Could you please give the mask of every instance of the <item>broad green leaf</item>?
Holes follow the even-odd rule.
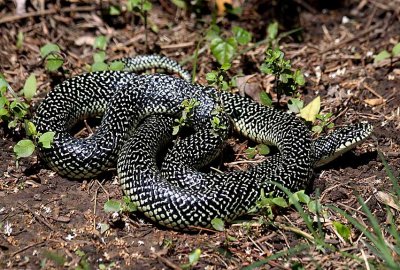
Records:
[[[275,205],[277,205],[283,208],[289,207],[288,206],[288,204],[284,198],[280,197],[275,197],[277,198],[273,198],[272,201]]]
[[[85,254],[85,252],[81,251],[83,250],[77,249],[75,252],[76,255],[80,257],[83,257]]]
[[[99,51],[101,52],[98,52],[93,55],[94,61],[95,63],[100,62],[104,62],[106,57],[106,53],[103,51]]]
[[[101,36],[96,37],[95,41],[93,45],[94,49],[96,49],[96,48],[104,51],[106,49],[108,40],[107,39],[104,35],[99,35]]]
[[[316,116],[320,110],[320,96],[318,96],[313,100],[306,106],[302,109],[300,111],[300,116],[307,121],[313,122],[316,120]]]
[[[211,220],[211,224],[215,230],[220,231],[224,231],[225,227],[224,221],[222,219],[218,218],[215,218]]]
[[[272,106],[272,100],[268,94],[266,92],[262,91],[261,91],[259,95],[261,103],[265,106]]]
[[[60,49],[58,45],[51,43],[49,43],[40,48],[40,54],[42,58],[44,58],[53,53],[59,53],[60,51]]]
[[[25,83],[23,89],[23,93],[26,100],[30,101],[32,98],[36,93],[37,87],[37,83],[36,79],[35,74],[32,73],[28,78]]]
[[[91,66],[91,70],[92,72],[99,71],[104,71],[108,69],[108,65],[106,63],[102,62],[96,62]]]
[[[262,155],[268,155],[270,152],[270,147],[269,149],[268,145],[262,144],[258,144],[260,145],[257,145],[258,152]]]
[[[112,16],[120,15],[121,14],[120,10],[116,7],[115,6],[111,6],[109,10],[109,14]]]
[[[14,146],[13,150],[17,157],[17,159],[31,156],[35,149],[35,145],[34,144],[31,140],[25,139],[20,141]]]
[[[104,205],[104,211],[108,213],[111,212],[119,212],[123,210],[120,202],[116,200],[110,199],[112,200],[108,200]]]
[[[124,69],[125,68],[125,64],[123,62],[119,61],[115,61],[111,63],[109,69],[115,71],[120,71]]]
[[[181,0],[172,0],[173,5],[174,4],[179,8],[183,9],[187,9],[187,5],[185,1]]]
[[[230,63],[236,51],[237,44],[234,38],[229,38],[225,40],[219,37],[215,38],[211,41],[211,51],[214,56],[221,65],[225,64],[226,63]]]
[[[278,23],[276,22],[274,22],[269,24],[267,29],[268,37],[271,40],[275,40],[277,36],[278,30]]]
[[[304,106],[304,101],[297,98],[290,98],[288,102],[288,107],[291,112],[296,113],[296,114],[300,112],[300,111]]]
[[[293,75],[293,78],[297,85],[302,86],[305,84],[305,79],[303,75],[299,69],[297,69]]]
[[[51,148],[51,146],[53,142],[55,134],[55,132],[49,131],[44,133],[40,136],[38,141],[41,146],[41,147],[46,148]]]
[[[332,223],[335,229],[342,238],[347,241],[349,240],[351,233],[350,228],[347,226],[339,222],[335,221],[332,222]]]
[[[31,121],[27,120],[25,120],[24,123],[24,125],[27,136],[32,136],[37,134],[37,131],[35,126]]]
[[[384,60],[390,58],[391,55],[390,54],[387,50],[384,50],[382,51],[376,55],[374,57],[374,63],[379,63],[379,62]]]
[[[23,45],[24,37],[24,35],[22,31],[19,31],[17,35],[17,39],[16,46],[18,49],[21,49]]]
[[[400,43],[398,43],[393,47],[392,52],[393,56],[397,56],[400,55]]]
[[[240,45],[244,45],[248,44],[251,40],[252,36],[250,32],[247,31],[240,27],[236,26],[234,26],[232,30],[234,34],[236,40]]]
[[[62,58],[60,56],[56,55],[49,55],[46,59],[46,69],[52,72],[57,70],[62,66],[64,62]]]
[[[18,121],[17,120],[13,120],[7,123],[9,124],[7,125],[9,129],[11,129],[16,128],[16,127],[18,123]]]
[[[189,254],[189,262],[191,265],[195,265],[199,261],[201,253],[201,249],[198,248],[193,251],[193,252]]]

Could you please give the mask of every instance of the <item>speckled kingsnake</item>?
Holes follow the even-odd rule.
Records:
[[[54,171],[72,178],[90,178],[110,167],[118,160],[118,174],[124,191],[137,204],[140,211],[160,224],[175,228],[187,228],[191,226],[209,226],[212,219],[216,217],[230,220],[246,211],[258,198],[262,187],[267,192],[281,193],[269,181],[277,181],[291,190],[303,189],[308,181],[315,163],[324,156],[329,156],[343,145],[347,149],[364,140],[372,131],[370,124],[358,124],[339,131],[334,135],[312,142],[309,132],[303,123],[292,115],[262,106],[246,98],[226,92],[219,92],[212,88],[192,84],[184,80],[166,75],[137,75],[130,72],[155,67],[161,67],[182,74],[186,80],[190,77],[174,61],[158,56],[143,56],[124,60],[127,71],[113,71],[95,72],[74,77],[55,87],[38,108],[34,121],[39,132],[56,131],[52,149],[42,149],[41,156]],[[219,153],[214,147],[225,140],[228,129],[216,128],[211,120],[217,114],[221,126],[230,126],[252,140],[276,145],[281,153],[247,172],[209,175],[199,173],[194,170]],[[169,138],[172,118],[161,114],[175,116],[181,112],[182,101],[194,99],[201,104],[194,108],[190,119],[193,124],[194,134],[179,142],[167,153],[162,174],[156,166],[155,155]],[[101,113],[105,111],[100,127],[90,138],[76,139],[69,134],[69,128],[81,118]]]

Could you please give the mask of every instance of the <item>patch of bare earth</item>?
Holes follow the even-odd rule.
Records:
[[[66,260],[62,263],[65,267],[74,268],[86,261],[93,269],[102,265],[124,269],[179,269],[181,264],[188,262],[188,253],[200,247],[202,255],[195,269],[237,269],[294,247],[309,243],[308,239],[289,228],[295,228],[308,232],[305,224],[297,212],[289,209],[279,213],[272,224],[248,223],[249,219],[257,222],[259,216],[246,217],[247,221],[229,226],[225,232],[203,231],[191,234],[164,229],[134,216],[112,217],[104,212],[103,205],[110,198],[121,199],[122,193],[112,174],[86,182],[65,179],[48,170],[34,158],[23,159],[16,168],[12,147],[21,137],[3,126],[0,130],[0,225],[0,268],[27,269],[60,267],[54,254]],[[260,1],[252,0],[243,4],[243,15],[236,19],[218,18],[221,28],[230,29],[230,25],[239,25],[252,32],[256,41],[264,40],[266,26],[276,17],[287,31],[299,26],[303,31],[280,41],[281,48],[293,65],[304,72],[307,82],[302,92],[306,103],[320,94],[324,112],[333,112],[335,125],[340,126],[359,121],[368,121],[374,124],[375,134],[363,144],[334,162],[316,171],[316,176],[309,190],[314,197],[319,192],[322,205],[333,204],[349,212],[368,225],[357,201],[357,195],[362,197],[383,225],[387,220],[385,207],[376,195],[378,191],[391,193],[391,183],[377,154],[378,149],[383,152],[397,175],[400,164],[399,146],[400,142],[400,73],[399,56],[375,64],[372,57],[382,50],[390,49],[400,41],[400,9],[390,1],[346,1],[337,7],[320,7],[322,1],[293,1],[290,13],[282,13],[281,7]],[[66,78],[86,71],[86,64],[92,63],[94,37],[101,34],[110,38],[106,54],[111,60],[126,56],[152,52],[165,54],[178,60],[185,60],[187,68],[191,68],[193,54],[211,20],[211,15],[202,15],[199,19],[163,0],[155,3],[149,15],[149,24],[157,26],[159,32],[146,31],[139,17],[126,14],[114,17],[105,14],[99,5],[89,2],[64,1],[62,7],[52,0],[44,6],[28,3],[26,13],[17,15],[11,2],[0,1],[0,71],[15,90],[19,90],[30,73],[35,72],[40,92],[33,100],[34,108],[55,84]],[[344,257],[338,252],[321,251],[314,244],[288,257],[272,259],[261,267],[268,269],[287,269],[299,262],[306,269],[357,269],[365,267],[364,259],[374,259],[374,254],[368,250],[359,231],[352,229],[351,243],[341,240],[333,230],[332,221],[348,222],[336,212],[329,211],[329,218],[322,223],[326,242],[359,258]],[[263,43],[235,59],[231,74],[255,75],[252,82],[260,89],[276,97],[269,78],[259,74],[258,67],[262,62],[266,45]],[[57,43],[62,49],[66,63],[62,67],[68,73],[55,76],[46,72],[40,59],[39,48],[49,42]],[[205,74],[217,66],[206,44],[201,43],[197,69],[197,78],[200,83],[205,83]],[[18,31],[24,33],[24,44],[19,50],[16,44]],[[99,223],[110,224],[110,229],[101,234]],[[241,144],[233,143],[235,149],[241,153],[245,149]],[[110,1],[102,1],[105,6],[110,5]],[[392,209],[397,219],[400,214]]]

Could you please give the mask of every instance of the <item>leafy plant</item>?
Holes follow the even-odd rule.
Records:
[[[396,57],[396,56],[400,56],[400,42],[399,42],[392,48],[391,52],[386,51],[388,50],[383,50],[378,53],[378,54],[374,56],[374,63],[378,63],[386,59]]]
[[[334,127],[334,123],[330,122],[331,116],[332,118],[332,113],[328,113],[324,114],[317,114],[316,117],[318,120],[317,124],[312,127],[312,131],[318,134],[322,132],[325,128],[330,129],[331,129]]]
[[[118,213],[125,212],[129,213],[134,212],[137,210],[137,205],[133,202],[132,202],[128,196],[124,196],[122,200],[123,201],[114,200],[112,199],[107,201],[104,205],[104,211],[108,213],[112,213],[116,212]]]
[[[173,128],[173,135],[177,135],[178,134],[180,129],[185,126],[189,123],[189,119],[193,116],[193,112],[194,108],[200,105],[200,102],[193,98],[191,99],[183,100],[181,104],[182,110],[180,118],[176,119],[175,118],[175,123],[176,123]]]
[[[13,129],[24,129],[26,133],[31,139],[25,139],[21,140],[15,145],[13,149],[18,161],[18,159],[31,156],[37,146],[44,148],[50,148],[55,134],[54,132],[38,133],[33,123],[28,120],[29,114],[29,104],[23,101],[21,97],[16,94],[7,83],[2,74],[0,74],[0,113],[1,121],[7,123],[8,128]],[[37,89],[37,85],[35,75],[31,74],[26,81],[21,92],[25,100],[29,102],[35,94]],[[7,98],[7,89],[10,89],[10,92],[14,98]]]
[[[245,152],[248,159],[252,159],[258,154],[263,155],[267,155],[270,153],[270,149],[269,149],[268,145],[263,144],[259,144],[255,147],[248,147],[246,151]]]
[[[284,94],[289,95],[294,94],[298,87],[305,84],[305,80],[300,70],[296,69],[294,72],[290,69],[292,68],[289,60],[284,60],[284,53],[278,48],[272,49],[268,48],[266,54],[264,62],[259,69],[266,74],[273,74],[276,78],[275,82],[276,86],[276,91],[279,96]]]
[[[42,58],[45,62],[45,67],[48,71],[52,72],[56,71],[60,68],[61,68],[64,62],[63,58],[61,54],[61,51],[58,45],[56,44],[51,43],[47,43],[47,44],[40,48],[40,54]]]
[[[230,67],[231,62],[238,52],[237,50],[239,46],[243,46],[248,44],[251,40],[252,34],[240,27],[236,26],[232,27],[232,34],[226,37],[223,36],[218,26],[214,24],[210,28],[210,29],[207,33],[207,37],[210,41],[210,48],[213,55],[221,66],[222,66],[228,63]]]
[[[90,69],[91,72],[100,71],[113,70],[115,71],[124,69],[124,63],[120,61],[114,61],[109,64],[106,63],[106,53],[105,51],[107,47],[108,41],[108,40],[105,36],[101,35],[97,37],[96,38],[93,47],[96,51],[97,48],[98,51],[93,54],[93,58],[94,62]]]

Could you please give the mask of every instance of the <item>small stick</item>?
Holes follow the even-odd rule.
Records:
[[[45,240],[43,241],[29,245],[25,247],[18,250],[11,254],[11,257],[13,257],[18,254],[22,252],[35,246],[41,245],[45,243],[47,241]]]
[[[182,270],[182,268],[178,265],[167,259],[163,257],[157,253],[153,253],[157,258],[158,259],[163,263],[167,265],[169,267],[176,270]]]
[[[69,12],[77,12],[92,11],[97,10],[97,7],[89,6],[84,6],[80,7],[72,7],[57,9],[51,9],[38,11],[30,12],[24,14],[18,15],[8,16],[2,19],[0,19],[0,24],[2,24],[31,17],[44,16],[58,13]]]

